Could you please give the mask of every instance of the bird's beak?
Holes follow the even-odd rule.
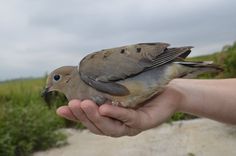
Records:
[[[41,95],[42,99],[43,98],[45,102],[48,106],[50,109],[51,107],[51,102],[50,104],[51,98],[51,93],[50,95],[51,91],[51,88],[50,87],[46,87],[42,90]]]
[[[41,95],[42,97],[46,97],[49,92],[49,87],[45,87],[42,92]]]

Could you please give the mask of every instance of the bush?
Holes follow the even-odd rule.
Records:
[[[0,85],[0,150],[0,155],[7,156],[15,156],[13,155],[22,156],[29,155],[33,151],[45,149],[55,146],[61,141],[65,140],[65,136],[61,133],[57,133],[56,130],[64,126],[64,121],[55,115],[55,109],[49,110],[44,104],[40,96],[40,91],[43,85],[42,80],[19,80],[5,83]]]
[[[224,72],[226,72],[225,75],[227,77],[236,77],[236,45],[235,43],[232,47],[228,48],[227,53],[227,60],[226,58],[224,62],[226,71]]]
[[[38,105],[33,106],[31,105],[25,106],[27,107],[16,106],[12,109],[13,108],[8,108],[3,118],[1,118],[0,131],[0,155],[9,155],[7,156],[14,155],[26,155],[35,150],[47,149],[48,148],[56,145],[58,141],[61,141],[66,138],[61,134],[54,131],[63,126],[63,122],[51,111],[48,111],[45,107]],[[7,104],[11,105],[10,103]]]

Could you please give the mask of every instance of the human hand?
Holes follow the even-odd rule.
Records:
[[[157,126],[161,124],[170,118],[177,110],[182,96],[181,96],[180,92],[170,85],[169,84],[163,93],[153,98],[147,102],[141,107],[135,110],[134,109],[124,108],[107,104],[101,105],[99,108],[93,101],[87,100],[82,101],[78,100],[71,100],[67,106],[63,106],[57,109],[57,113],[58,115],[70,120],[78,122],[79,121],[85,126],[92,132],[96,134],[110,136],[115,137],[126,136],[124,135],[131,136],[136,135],[143,131]]]

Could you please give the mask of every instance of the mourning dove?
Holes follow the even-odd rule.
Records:
[[[52,91],[58,91],[64,93],[68,100],[74,99],[78,99],[82,100],[86,99],[90,99],[99,105],[106,103],[110,103],[114,105],[120,105],[120,106],[133,108],[149,99],[153,96],[163,91],[168,82],[175,78],[188,77],[193,77],[206,72],[216,72],[222,69],[210,62],[194,62],[184,61],[183,59],[188,56],[191,51],[191,46],[172,48],[168,48],[170,44],[164,43],[141,43],[109,49],[107,49],[92,53],[83,58],[79,65],[80,66],[64,66],[57,69],[50,73],[47,79],[44,95]]]

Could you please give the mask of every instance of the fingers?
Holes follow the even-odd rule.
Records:
[[[127,125],[133,127],[140,127],[140,117],[139,112],[132,109],[125,108],[114,106],[107,104],[103,104],[105,105],[100,106],[99,111],[102,115],[106,116],[119,120],[123,122]]]
[[[79,100],[73,100],[71,101],[70,101],[68,105],[69,105],[69,109],[70,109],[73,115],[74,116],[75,116],[77,120],[78,120],[92,132],[96,134],[102,134],[102,131],[97,128],[87,117],[86,115],[81,108],[81,104]]]
[[[117,137],[121,136],[126,135],[127,131],[126,129],[127,127],[123,124],[120,122],[116,120],[114,120],[110,118],[102,116],[99,112],[99,108],[96,104],[89,100],[86,100],[82,102],[81,105],[82,110],[84,111],[87,117],[96,127],[102,131],[104,135],[115,137]]]
[[[162,109],[162,105],[159,107],[158,105],[154,107],[155,106],[145,106],[138,109],[137,110],[119,107],[106,104],[101,106],[100,106],[99,110],[101,115],[116,119],[121,121],[125,123],[124,124],[132,128],[133,129],[141,131],[155,127],[159,125],[168,119],[169,118],[165,116],[169,115],[165,113],[166,111],[163,107]]]
[[[59,116],[63,117],[69,120],[76,121],[78,120],[73,114],[69,108],[68,106],[62,106],[58,108],[56,112]]]
[[[81,102],[78,100],[73,100],[69,102],[69,106],[63,106],[59,108],[58,107],[57,114],[59,115],[66,118],[67,119],[75,121],[79,121],[84,125],[92,132],[96,134],[105,135],[114,137],[118,137],[126,135],[131,136],[136,135],[142,131],[140,129],[135,127],[135,124],[139,123],[138,122],[137,117],[134,110],[128,109],[128,112],[126,109],[118,107],[113,106],[110,108],[111,105],[106,105],[98,107],[95,103],[89,100],[84,100],[86,101]],[[116,109],[118,109],[118,112],[116,112]]]

